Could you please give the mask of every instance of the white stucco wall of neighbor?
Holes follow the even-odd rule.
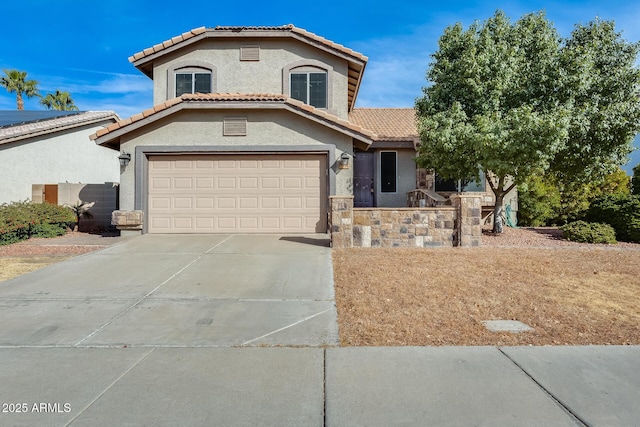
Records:
[[[99,184],[107,182],[120,182],[120,170],[117,151],[97,145],[88,137],[112,121],[105,122],[91,125],[0,145],[0,204],[32,198],[32,184],[50,184],[67,183]]]
[[[255,146],[279,146],[300,147],[327,144],[335,147],[335,158],[339,159],[343,151],[352,154],[352,139],[348,136],[290,112],[279,111],[234,110],[220,111],[205,110],[181,112],[147,126],[140,130],[129,133],[121,140],[121,149],[132,154],[132,160],[120,176],[120,210],[133,210],[135,205],[135,150],[137,146],[200,146],[207,147],[222,146],[247,147],[247,152],[255,152]],[[223,136],[223,118],[228,117],[240,117],[247,117],[247,136]],[[328,165],[336,171],[336,194],[351,194],[352,180],[352,169],[338,169],[336,165]]]

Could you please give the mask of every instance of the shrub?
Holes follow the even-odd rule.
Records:
[[[593,222],[600,222],[610,224],[615,230],[617,239],[621,241],[636,242],[640,242],[640,195],[610,195],[597,198],[592,203],[585,216],[585,220]]]
[[[585,243],[616,243],[616,237],[615,230],[609,224],[599,223],[590,223],[583,221],[575,221],[560,227],[563,232],[563,237],[568,240]]]
[[[32,237],[51,237],[64,234],[68,225],[75,221],[75,218],[72,211],[64,207],[47,203],[31,203],[26,201],[0,205],[0,245],[4,245],[12,243]]]

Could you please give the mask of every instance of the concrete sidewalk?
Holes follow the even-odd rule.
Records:
[[[124,425],[185,426],[223,425],[304,426],[484,425],[493,426],[535,425],[554,426],[590,425],[623,426],[637,425],[640,418],[640,374],[637,369],[640,358],[640,347],[505,347],[285,348],[0,348],[0,410],[0,425],[23,426],[105,426]]]

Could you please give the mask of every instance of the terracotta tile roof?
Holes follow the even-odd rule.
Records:
[[[111,124],[90,136],[90,140],[104,139],[97,143],[103,144],[112,141],[104,137],[120,129],[126,132],[127,127],[147,118],[168,110],[175,106],[188,108],[188,103],[208,103],[223,104],[227,103],[242,104],[252,104],[259,103],[280,105],[284,108],[310,116],[317,120],[355,133],[359,139],[368,144],[375,138],[373,132],[358,125],[308,105],[300,101],[278,94],[226,94],[222,93],[202,94],[185,94],[180,97],[172,99],[124,120]]]
[[[129,62],[135,62],[145,57],[159,52],[172,46],[177,45],[203,33],[209,32],[213,35],[227,33],[246,33],[246,36],[251,36],[251,33],[261,32],[288,32],[299,35],[322,44],[326,46],[344,53],[365,62],[369,59],[360,53],[303,29],[297,27],[292,24],[282,26],[217,26],[213,28],[208,28],[202,27],[196,28],[139,52],[129,57]]]
[[[145,57],[185,41],[205,32],[207,28],[203,27],[198,28],[194,29],[177,36],[139,52],[129,57],[129,62],[134,62]]]
[[[418,133],[415,118],[415,110],[412,108],[355,108],[349,115],[349,120],[353,123],[367,129],[371,130],[375,135],[374,141],[418,141]]]
[[[293,25],[289,24],[282,26],[219,26],[212,28],[200,27],[189,31],[136,53],[129,57],[129,61],[148,77],[153,78],[153,63],[154,59],[166,53],[174,51],[202,39],[218,37],[227,38],[246,37],[259,38],[288,36],[326,51],[343,58],[348,61],[348,100],[349,110],[354,108],[362,77],[368,58],[364,55],[351,49]]]
[[[6,143],[51,133],[99,122],[110,120],[116,121],[120,119],[114,111],[89,111],[43,120],[36,121],[5,127],[0,127],[0,144]]]

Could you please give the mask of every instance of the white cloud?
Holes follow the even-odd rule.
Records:
[[[354,49],[364,53],[369,59],[359,93],[357,105],[361,107],[410,107],[414,105],[415,99],[422,94],[422,87],[426,85],[425,74],[433,52],[437,47],[437,41],[447,24],[430,23],[421,26],[412,28],[407,33],[364,41],[355,42]]]
[[[109,78],[95,81],[80,79],[69,76],[62,77],[58,76],[41,76],[41,91],[53,91],[57,89],[69,92],[73,95],[80,94],[129,94],[134,93],[143,94],[152,93],[153,87],[153,83],[148,77],[140,75],[122,74],[109,74]]]

